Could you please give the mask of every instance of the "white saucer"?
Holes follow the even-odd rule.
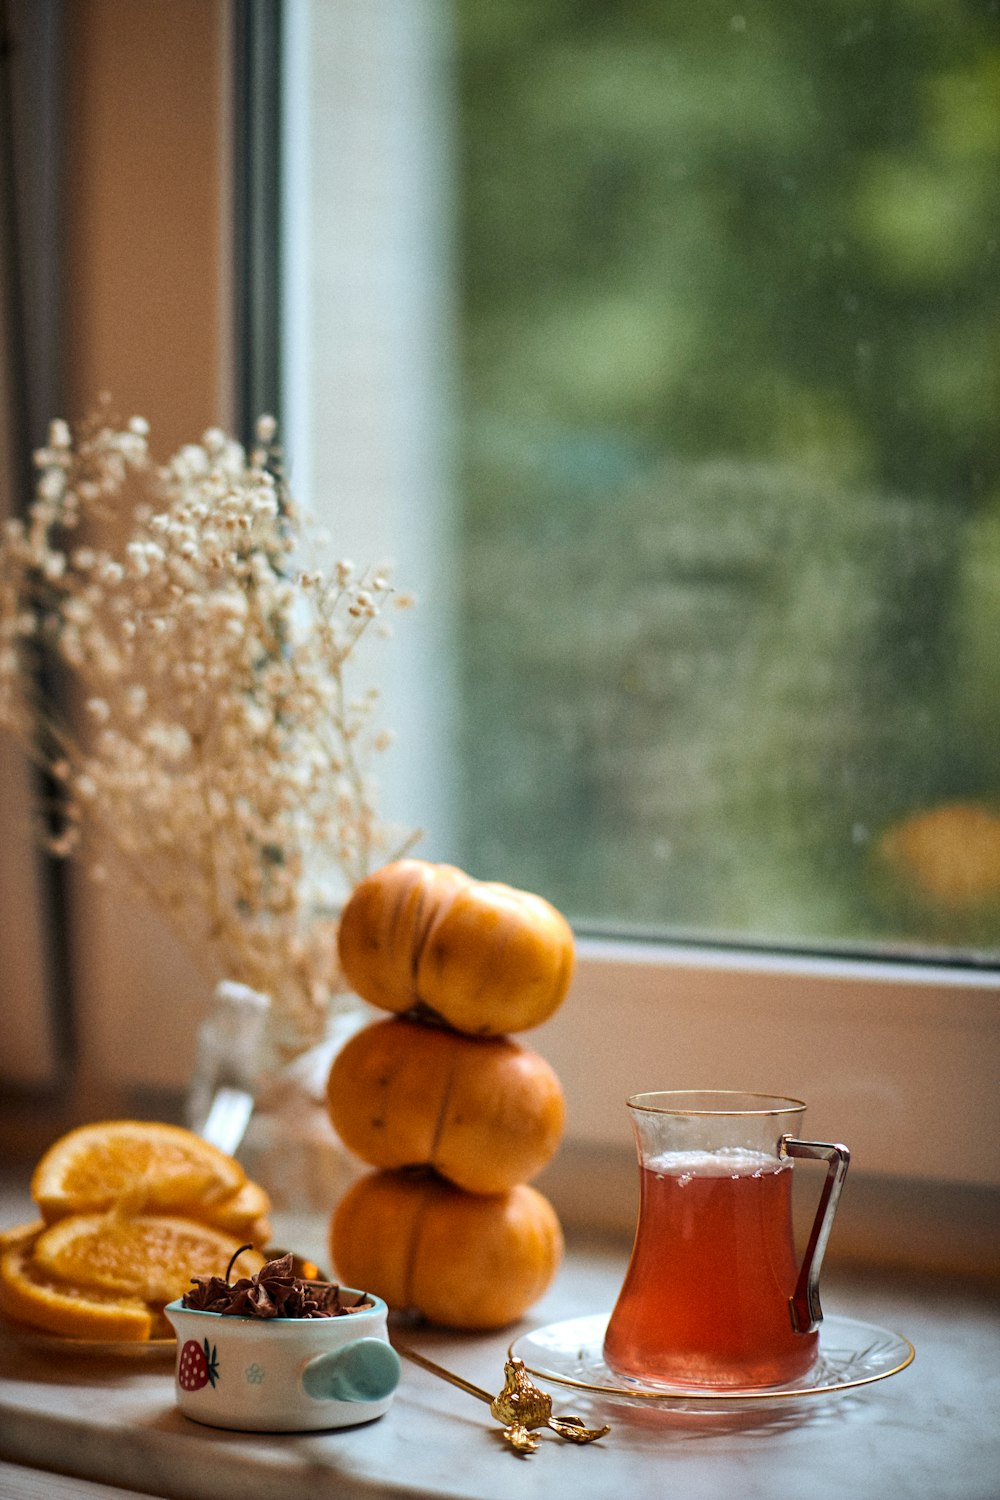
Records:
[[[777,1387],[712,1390],[646,1384],[623,1377],[610,1370],[603,1358],[603,1338],[610,1313],[600,1313],[549,1324],[517,1338],[510,1346],[510,1354],[523,1360],[532,1376],[614,1397],[662,1404],[675,1408],[680,1404],[702,1409],[707,1405],[763,1405],[850,1390],[897,1374],[914,1360],[915,1351],[908,1339],[887,1329],[849,1318],[827,1315],[820,1326],[820,1356],[810,1372],[794,1383]]]

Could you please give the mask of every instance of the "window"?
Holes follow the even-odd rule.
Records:
[[[884,1225],[882,1183],[910,1183],[930,1222],[964,1224],[996,1188],[997,972],[989,903],[923,926],[861,896],[881,792],[838,823],[856,729],[843,683],[868,679],[866,769],[893,743],[922,774],[885,799],[885,824],[960,801],[990,815],[992,448],[981,443],[996,244],[975,238],[989,219],[996,147],[985,11],[893,8],[893,56],[921,63],[905,87],[854,8],[512,4],[446,0],[284,0],[285,428],[295,490],[326,514],[339,546],[359,560],[395,554],[400,582],[422,598],[386,655],[386,718],[399,732],[385,798],[389,815],[428,828],[419,852],[542,890],[578,921],[580,965],[571,1003],[531,1040],[558,1066],[570,1105],[560,1205],[566,1219],[632,1197],[623,1096],[640,1087],[727,1086],[797,1093],[810,1102],[809,1129],[849,1140],[856,1157],[837,1241],[869,1184],[875,1233]],[[78,412],[106,385],[122,406],[149,414],[163,452],[200,429],[209,410],[228,426],[230,47],[246,9],[190,4],[161,12],[156,37],[119,24],[120,3],[89,7],[74,41],[67,403]],[[855,78],[853,132],[874,131],[876,82],[896,92],[896,144],[936,120],[930,184],[950,205],[884,173],[872,195],[890,215],[897,261],[910,223],[939,231],[933,256],[910,268],[909,313],[881,297],[875,311],[911,334],[893,368],[921,395],[925,444],[889,448],[927,481],[920,487],[861,463],[851,398],[891,388],[884,366],[865,386],[847,304],[808,326],[841,349],[845,398],[800,400],[771,367],[792,358],[794,328],[766,321],[767,297],[720,253],[718,235],[684,232],[684,214],[740,212],[750,231],[768,207],[786,267],[807,186],[732,170],[775,124],[775,79],[801,114],[818,63]],[[113,1110],[139,1090],[183,1088],[203,983],[156,920],[82,881],[71,885],[80,1078]],[[640,186],[673,192],[652,280],[664,294],[630,318],[635,288],[610,257],[641,248]],[[899,699],[901,644],[888,626],[911,601],[937,601],[940,629],[925,609],[908,681],[930,684],[928,726]],[[844,257],[817,255],[809,288],[772,275],[758,235],[758,271],[797,318]],[[638,148],[668,106],[686,120],[683,157]],[[684,266],[685,306],[700,332],[667,341],[661,330]],[[887,606],[844,585],[885,564],[898,585]],[[781,734],[766,737],[755,713],[761,690],[777,682]],[[797,72],[807,17],[842,20]],[[778,668],[804,640],[824,648],[792,673],[762,669],[774,638]],[[787,150],[815,169],[821,152],[799,116]],[[848,568],[831,543],[866,513],[862,546]],[[674,380],[660,425],[642,382],[664,380],[665,359]],[[658,503],[626,545],[619,531],[651,493]],[[933,267],[953,287],[925,318]],[[978,819],[979,858],[989,871],[990,817]],[[754,88],[737,90],[740,57],[754,59]],[[726,316],[702,316],[715,276]],[[694,147],[714,138],[713,179]],[[757,134],[728,125],[739,103]],[[888,496],[874,522],[863,506]],[[751,767],[768,773],[752,796]]]
[[[917,954],[994,953],[1000,936],[1000,851],[993,654],[997,472],[995,432],[1000,106],[994,75],[998,24],[971,6],[943,23],[918,6],[866,18],[853,6],[570,6],[424,2],[413,6],[308,6],[309,76],[292,163],[295,202],[310,202],[311,268],[288,364],[307,382],[304,444],[315,494],[357,509],[369,548],[373,515],[383,516],[403,575],[422,573],[444,682],[432,725],[403,736],[401,761],[421,742],[452,758],[449,800],[420,784],[429,830],[468,864],[547,891],[586,928],[809,949]],[[311,176],[303,181],[299,145],[311,141]]]
[[[599,16],[554,6],[515,33],[466,5],[462,47],[464,386],[462,498],[470,550],[470,624],[494,670],[467,673],[469,685],[502,683],[504,713],[471,712],[471,748],[488,800],[476,813],[477,845],[559,881],[563,901],[585,917],[658,931],[793,945],[902,951],[996,945],[996,888],[975,892],[948,863],[949,843],[995,833],[993,756],[981,731],[993,693],[983,669],[995,463],[992,447],[990,329],[996,327],[996,94],[988,80],[996,23],[920,23],[910,7],[861,21],[856,7],[756,6],[737,16],[719,7],[616,7]]]
[[[572,1013],[546,1027],[544,1043],[569,1085],[571,1137],[594,1150],[622,1138],[621,1097],[639,1087],[724,1085],[798,1091],[817,1104],[814,1130],[850,1135],[863,1171],[982,1184],[997,1177],[992,1145],[955,1160],[955,1134],[989,1136],[998,1060],[994,970],[1000,921],[993,632],[997,487],[995,420],[1000,119],[996,18],[978,8],[775,5],[523,5],[467,0],[300,2],[286,5],[287,366],[292,474],[353,556],[396,555],[399,577],[422,597],[419,621],[394,646],[385,700],[399,735],[389,809],[429,830],[420,852],[543,892],[576,920],[583,960]],[[948,1119],[942,1087],[964,1114]]]

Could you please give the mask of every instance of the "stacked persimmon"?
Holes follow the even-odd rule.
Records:
[[[560,1082],[546,1060],[508,1035],[538,1025],[554,1012],[566,994],[573,968],[573,936],[567,921],[544,899],[501,884],[478,882],[454,867],[405,858],[361,881],[343,911],[339,933],[340,962],[347,980],[360,996],[395,1016],[366,1026],[336,1055],[329,1078],[328,1105],[332,1122],[346,1146],[376,1170],[357,1181],[334,1210],[330,1234],[331,1256],[341,1279],[450,1327],[485,1329],[510,1323],[544,1292],[562,1256],[562,1234],[553,1206],[528,1182],[556,1152],[565,1119]]]

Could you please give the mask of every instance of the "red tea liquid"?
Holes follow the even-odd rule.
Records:
[[[605,1336],[604,1353],[608,1365],[619,1374],[666,1383],[710,1387],[755,1387],[784,1384],[804,1374],[816,1359],[819,1335],[793,1332],[788,1304],[798,1275],[791,1223],[791,1165],[759,1153],[735,1150],[718,1152],[670,1152],[642,1167],[639,1223],[627,1274]]]

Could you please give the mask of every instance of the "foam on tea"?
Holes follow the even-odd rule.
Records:
[[[735,1147],[712,1151],[668,1151],[651,1158],[647,1164],[648,1170],[656,1175],[668,1175],[677,1177],[680,1186],[695,1177],[747,1176],[789,1167],[790,1163],[777,1161],[773,1156],[744,1148]]]

